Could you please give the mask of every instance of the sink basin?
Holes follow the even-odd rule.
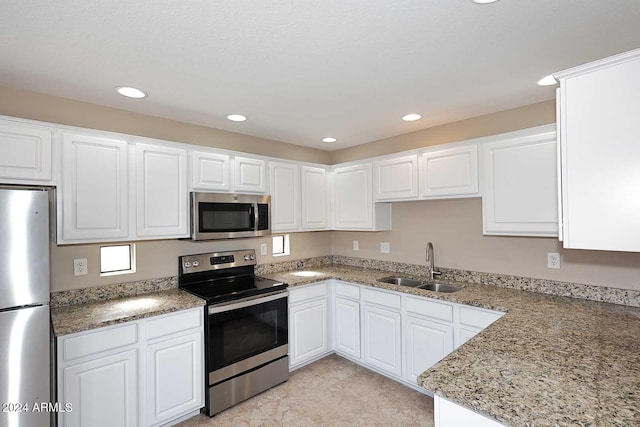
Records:
[[[413,287],[419,287],[423,285],[423,282],[418,280],[408,278],[391,276],[392,277],[386,277],[378,280],[381,282],[398,285],[402,286]]]
[[[411,287],[442,293],[451,293],[456,292],[461,290],[463,288],[457,286],[439,283],[425,283],[422,281],[414,279],[404,277],[390,276],[378,280],[378,281],[391,284],[402,286]]]
[[[437,283],[427,283],[429,284],[424,284],[416,287],[422,289],[437,292],[446,293],[450,293],[457,292],[463,288],[457,286],[445,284]]]

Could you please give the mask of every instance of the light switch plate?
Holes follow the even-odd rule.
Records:
[[[261,245],[260,243],[260,254],[263,255],[267,255],[267,245],[266,243],[262,243]]]
[[[380,245],[380,252],[383,253],[390,253],[390,246],[389,242],[381,242]]]
[[[353,240],[353,249],[354,251],[358,251],[359,249],[359,241],[357,240]]]

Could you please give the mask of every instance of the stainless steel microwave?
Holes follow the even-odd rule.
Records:
[[[208,240],[242,238],[265,236],[271,234],[270,213],[271,215],[270,201],[271,197],[267,195],[256,195],[216,193],[192,192],[190,196],[191,206],[191,240]]]

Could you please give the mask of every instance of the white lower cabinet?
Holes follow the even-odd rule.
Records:
[[[402,317],[400,311],[400,295],[369,289],[363,289],[362,298],[364,302],[362,307],[363,329],[363,362],[398,377],[402,376]]]
[[[330,351],[329,340],[328,291],[326,282],[290,290],[289,300],[290,304],[289,311],[289,360],[290,368],[296,368],[324,356]]]
[[[146,408],[148,425],[161,425],[163,421],[171,420],[200,407],[203,400],[203,386],[202,381],[203,375],[202,362],[203,349],[199,331],[190,334],[148,345],[147,350],[147,391]]]
[[[60,414],[61,418],[60,426],[71,427],[80,427],[84,426],[101,427],[136,426],[138,414],[138,397],[137,376],[138,352],[136,348],[106,356],[98,355],[86,361],[72,365],[62,370],[63,374],[59,378],[59,402],[72,404],[72,411]]]
[[[423,392],[417,384],[418,376],[501,317],[505,313],[398,292],[377,289],[370,286],[331,280],[290,289],[289,303],[290,325],[289,345],[290,367],[294,369],[333,352],[338,354]],[[332,331],[333,339],[326,343],[327,331]]]
[[[420,374],[428,369],[442,359],[453,350],[453,327],[448,325],[441,324],[424,319],[408,315],[405,320],[405,338],[406,366],[405,379],[412,384],[417,384],[417,379]]]
[[[72,410],[58,414],[58,427],[88,426],[107,427],[159,426],[170,423],[186,415],[197,412],[204,404],[203,315],[202,308],[195,308],[174,313],[58,337],[57,342],[58,402],[72,404]]]
[[[361,359],[361,350],[360,343],[361,339],[360,328],[360,302],[336,296],[334,304],[334,321],[335,329],[334,333],[335,339],[334,343],[336,352],[342,355],[357,359]]]

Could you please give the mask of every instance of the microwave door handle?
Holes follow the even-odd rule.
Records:
[[[257,206],[254,202],[251,206],[251,211],[253,218],[253,227],[252,227],[254,231],[258,229],[259,225],[259,209],[257,209]]]

